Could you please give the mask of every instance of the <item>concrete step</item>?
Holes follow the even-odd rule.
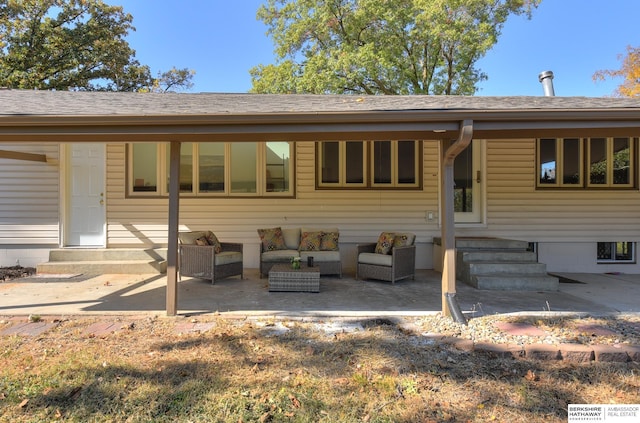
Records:
[[[457,250],[458,259],[464,262],[537,262],[537,257],[534,252],[518,250]]]
[[[559,283],[557,278],[547,275],[545,263],[538,263],[536,253],[526,250],[530,247],[528,241],[494,238],[470,237],[468,238],[456,238],[456,275],[459,280],[478,289],[499,290],[530,290],[555,291],[559,289]],[[434,237],[434,252],[441,244],[441,239]]]
[[[154,249],[134,248],[108,248],[94,249],[74,248],[52,249],[49,255],[49,262],[36,265],[37,273],[62,274],[135,274],[166,273],[167,248]]]
[[[495,275],[499,274],[503,275],[514,274],[541,275],[546,275],[546,267],[545,263],[531,262],[475,262],[473,263],[467,263],[468,267],[468,272],[470,276],[479,275]]]
[[[147,274],[166,273],[167,264],[166,261],[154,260],[145,259],[147,260],[122,260],[92,261],[88,260],[74,261],[54,261],[38,264],[36,268],[37,273],[50,274]]]
[[[464,250],[482,249],[483,250],[489,249],[498,250],[525,250],[529,247],[529,243],[526,241],[497,238],[456,238],[456,248]]]
[[[471,277],[470,284],[478,289],[487,290],[512,290],[535,291],[557,291],[559,288],[559,280],[555,277],[546,275],[513,274],[507,275],[499,274],[497,275],[476,275]]]
[[[166,248],[153,249],[133,248],[116,248],[90,249],[68,248],[62,249],[54,249],[50,251],[49,258],[49,262],[69,262],[92,261],[110,261],[133,260],[151,260],[162,261],[166,260],[167,254]]]

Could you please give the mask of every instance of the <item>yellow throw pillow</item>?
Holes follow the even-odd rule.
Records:
[[[208,244],[214,246],[214,251],[216,254],[221,252],[222,248],[221,249],[221,244],[213,232],[209,231],[206,236],[206,237]]]
[[[375,253],[382,254],[390,254],[394,244],[395,234],[391,232],[382,232],[379,237],[375,249]]]
[[[262,229],[257,230],[263,246],[263,250],[266,251],[285,250],[286,248],[281,228],[277,227],[278,228]]]
[[[302,232],[300,245],[299,250],[302,251],[319,251],[320,249],[322,238],[323,232]]]
[[[320,250],[327,251],[339,251],[339,233],[335,232],[323,232],[320,246]]]

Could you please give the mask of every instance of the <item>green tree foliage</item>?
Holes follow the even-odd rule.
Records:
[[[153,79],[149,66],[140,64],[135,58],[135,52],[125,39],[129,32],[135,30],[132,24],[133,17],[118,6],[110,6],[99,0],[0,0],[0,87],[31,89],[130,91],[166,91],[162,87],[177,89],[191,86],[193,71],[173,69]]]
[[[178,69],[174,67],[170,70],[165,72],[158,73],[158,77],[153,80],[151,86],[150,90],[154,92],[169,92],[183,89],[187,90],[193,87],[192,79],[195,74],[195,70],[183,69]]]
[[[299,93],[424,94],[446,94],[471,95],[476,92],[476,84],[487,77],[474,64],[496,43],[507,17],[513,14],[525,14],[529,17],[542,0],[270,0],[258,10],[257,17],[266,24],[275,45],[276,63],[254,67],[251,71],[254,92]]]

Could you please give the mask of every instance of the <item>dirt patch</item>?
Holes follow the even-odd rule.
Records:
[[[19,278],[26,277],[36,274],[36,268],[32,267],[12,266],[10,267],[0,267],[0,281],[6,281]]]

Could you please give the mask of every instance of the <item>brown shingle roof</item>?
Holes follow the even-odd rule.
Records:
[[[95,92],[63,92],[15,90],[0,90],[0,142],[75,142],[79,141],[130,142],[178,140],[185,142],[268,140],[304,140],[421,139],[449,139],[457,137],[462,121],[473,121],[473,133],[475,138],[510,138],[598,136],[640,136],[640,99],[573,97],[555,97],[385,96],[224,94],[204,93],[199,94]]]
[[[77,92],[14,90],[0,90],[0,116],[16,115],[47,116],[95,116],[99,115],[126,116],[201,115],[235,115],[278,114],[282,115],[324,113],[353,113],[379,111],[488,111],[585,110],[640,109],[640,99],[619,98],[519,96],[503,97],[437,96],[365,96],[343,95],[292,95],[189,93],[163,93]]]

